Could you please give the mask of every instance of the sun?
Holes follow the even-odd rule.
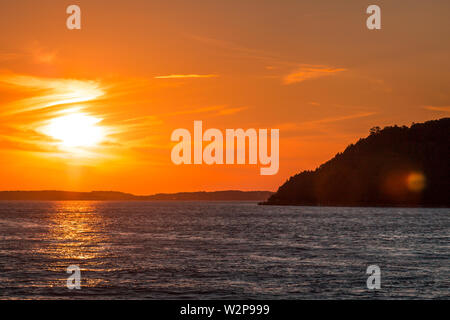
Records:
[[[102,120],[102,119],[82,113],[75,113],[51,119],[48,125],[44,129],[45,134],[59,141],[59,144],[63,147],[71,148],[92,147],[96,146],[104,139],[105,135],[104,129],[99,124]]]

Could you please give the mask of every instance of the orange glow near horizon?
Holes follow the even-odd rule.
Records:
[[[324,0],[319,3],[303,2],[258,2],[258,10],[242,1],[210,1],[197,3],[133,0],[131,5],[124,1],[110,1],[105,16],[105,2],[98,0],[78,0],[83,13],[82,30],[67,30],[64,25],[66,4],[51,0],[3,1],[0,5],[0,29],[9,31],[0,33],[0,186],[0,190],[114,190],[138,194],[229,189],[274,191],[293,174],[315,168],[369,133],[373,126],[404,125],[448,116],[450,103],[449,42],[441,40],[450,37],[450,20],[445,16],[446,10],[424,3],[406,13],[401,4],[393,2],[383,6],[383,21],[396,21],[377,32],[368,31],[364,24],[365,6],[355,0],[337,5],[336,1]],[[280,129],[280,170],[275,176],[260,176],[258,165],[174,165],[171,161],[171,133],[180,127],[192,131],[194,120],[202,120],[205,128],[230,129]],[[417,190],[425,180],[416,175],[408,177],[408,188]],[[411,17],[422,22],[417,25],[411,22]]]

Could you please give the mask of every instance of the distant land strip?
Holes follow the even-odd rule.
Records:
[[[244,191],[232,190],[208,192],[203,191],[199,192],[162,193],[151,195],[140,196],[127,193],[112,191],[73,192],[69,191],[61,191],[46,190],[42,191],[0,191],[0,201],[265,201],[274,193],[269,191]]]

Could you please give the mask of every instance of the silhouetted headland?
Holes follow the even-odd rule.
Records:
[[[279,188],[277,192],[262,204],[272,205],[337,206],[384,206],[425,207],[450,207],[450,117],[418,124],[413,124],[410,128],[406,127],[391,126],[383,129],[377,127],[370,129],[370,135],[354,144],[349,145],[343,153],[338,153],[334,158],[323,164],[314,171],[305,171],[292,177]]]
[[[202,192],[187,192],[168,194],[159,194],[144,196],[140,196],[126,193],[111,191],[74,192],[64,191],[0,191],[0,200],[20,200],[51,201],[76,200],[83,201],[87,200],[98,201],[263,201],[268,199],[274,192],[264,191],[240,191],[230,190],[228,191]]]

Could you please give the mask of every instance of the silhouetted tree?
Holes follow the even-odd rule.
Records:
[[[370,134],[376,134],[380,132],[381,130],[382,129],[378,126],[374,126],[376,127],[372,127],[370,130]]]

